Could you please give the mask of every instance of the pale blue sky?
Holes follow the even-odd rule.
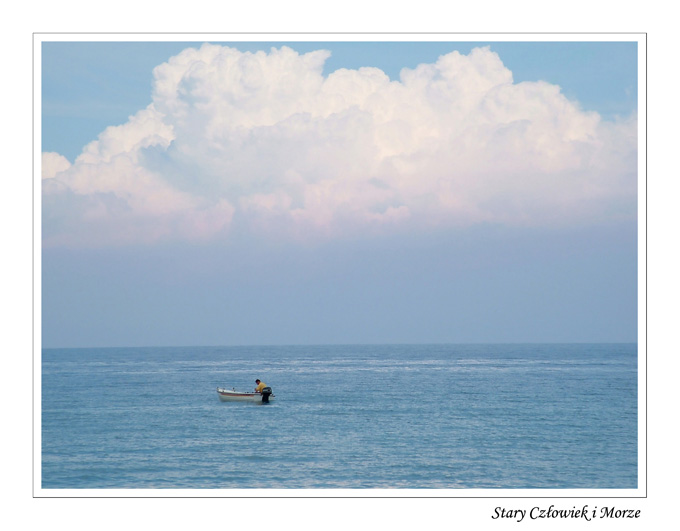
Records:
[[[554,226],[527,226],[487,222],[361,237],[344,236],[312,245],[250,238],[248,233],[234,233],[218,241],[166,241],[159,243],[90,246],[56,245],[43,249],[42,274],[43,347],[168,345],[363,343],[520,342],[628,342],[637,340],[637,219],[627,202],[592,222],[585,218]],[[433,62],[454,49],[466,54],[479,45],[489,45],[513,75],[513,82],[542,81],[559,86],[562,93],[584,111],[596,111],[606,123],[628,118],[637,110],[636,42],[474,43],[323,43],[285,43],[300,53],[323,48],[333,52],[323,68],[325,76],[340,68],[379,67],[395,81],[401,69]],[[152,69],[187,47],[187,43],[109,43],[57,42],[42,44],[42,152],[56,151],[73,162],[84,146],[110,125],[119,125],[151,102]],[[282,43],[229,43],[243,51],[277,48]],[[49,203],[49,212],[59,212],[59,206]],[[234,226],[241,222],[237,211]]]

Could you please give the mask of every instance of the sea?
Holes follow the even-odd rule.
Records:
[[[516,344],[191,347],[43,349],[41,358],[40,477],[42,489],[225,489],[283,489],[636,489],[638,485],[638,347],[633,344]],[[256,377],[272,387],[275,397],[270,404],[220,402],[216,387],[252,391]]]

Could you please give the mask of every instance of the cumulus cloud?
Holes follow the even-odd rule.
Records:
[[[460,226],[487,222],[519,225],[597,223],[615,217],[634,217],[637,188],[636,117],[620,122],[603,122],[597,113],[587,112],[563,95],[558,86],[543,82],[516,83],[498,55],[487,48],[474,49],[468,56],[453,52],[414,69],[403,69],[399,80],[391,81],[379,68],[340,69],[324,77],[322,71],[328,52],[321,50],[301,55],[286,46],[266,52],[243,53],[233,48],[207,44],[198,49],[190,48],[155,68],[152,103],[118,127],[107,128],[72,164],[57,154],[43,155],[44,239],[47,243],[129,242],[218,237],[243,228],[265,234],[320,237],[436,226]]]
[[[42,167],[42,179],[51,179],[56,175],[68,169],[71,165],[68,159],[57,153],[51,152],[42,153],[42,159],[41,163]]]

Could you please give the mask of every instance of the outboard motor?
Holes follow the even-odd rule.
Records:
[[[269,399],[270,395],[273,395],[273,391],[272,391],[271,387],[264,387],[261,392],[262,396],[262,403],[269,403]]]

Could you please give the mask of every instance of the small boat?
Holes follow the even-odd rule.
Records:
[[[242,392],[231,389],[232,390],[218,387],[217,392],[220,400],[224,402],[242,402],[265,403],[269,403],[274,397],[271,387],[265,387],[261,393],[255,392]]]

